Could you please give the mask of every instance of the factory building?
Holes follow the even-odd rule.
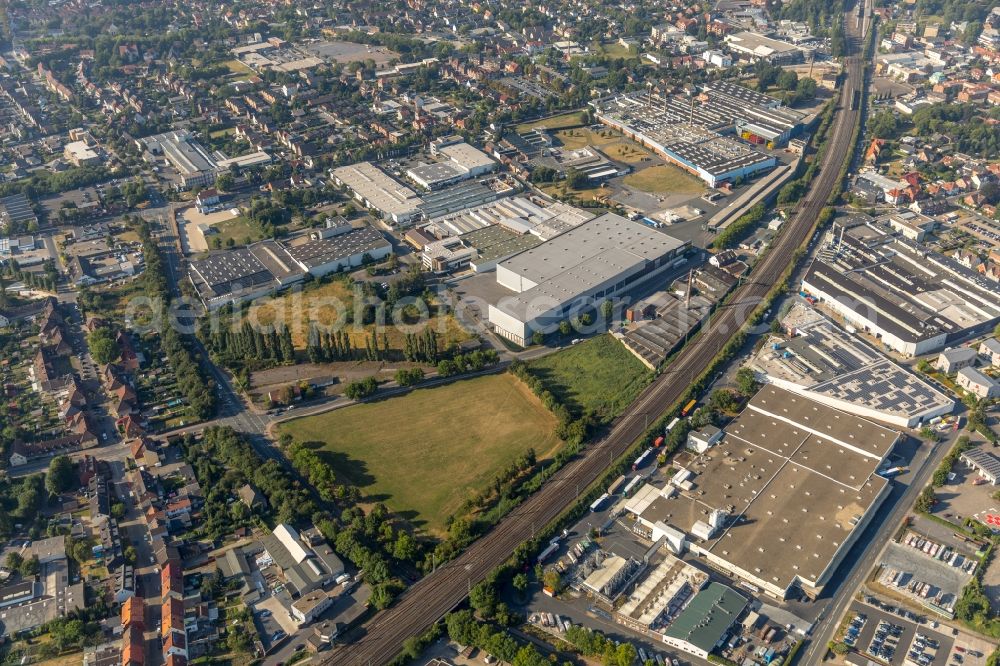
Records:
[[[592,102],[599,120],[654,151],[663,158],[699,176],[712,186],[751,176],[777,164],[776,160],[743,144],[720,137],[731,134],[751,144],[772,148],[783,147],[802,131],[804,115],[782,106],[779,100],[727,81],[707,83],[695,97],[675,95],[666,97],[650,92],[614,96]]]
[[[1000,286],[949,258],[905,238],[894,235],[888,228],[870,223],[851,226],[837,226],[829,236],[826,248],[818,260],[813,262],[802,282],[802,291],[845,320],[851,333],[856,328],[887,348],[910,357],[936,352],[955,341],[991,330],[1000,320]]]
[[[706,589],[696,596],[665,632],[662,638],[665,644],[704,659],[721,643],[748,605],[748,600],[742,595],[722,584],[713,582]]]
[[[497,283],[514,293],[489,306],[489,321],[497,333],[520,345],[525,345],[536,331],[549,332],[581,310],[628,291],[637,285],[684,263],[684,253],[690,244],[609,212],[573,228],[532,249],[527,250],[497,264]]]
[[[750,177],[777,165],[777,159],[723,134],[736,134],[755,144],[765,144],[770,147],[783,145],[802,128],[800,120],[787,111],[742,104],[727,93],[708,90],[697,98],[685,99],[638,93],[607,98],[592,103],[601,122],[656,153],[665,160],[696,175],[713,188]],[[754,113],[743,113],[748,109],[753,109]]]
[[[786,335],[771,335],[751,358],[749,365],[759,379],[845,412],[898,427],[917,428],[936,417],[951,413],[955,403],[951,398],[889,359],[867,344],[835,325],[818,311],[803,301],[796,301],[780,322]]]
[[[443,159],[437,162],[421,164],[406,171],[407,177],[419,186],[427,190],[436,190],[465,180],[482,176],[495,170],[498,163],[483,152],[467,143],[458,135],[436,139],[431,145],[431,153]]]
[[[255,299],[303,281],[305,273],[284,247],[272,240],[264,240],[244,248],[215,254],[191,263],[189,276],[207,309],[213,310],[230,303],[236,303]]]
[[[369,227],[353,228],[349,225],[331,226],[313,233],[307,242],[295,245],[290,245],[286,248],[289,255],[300,268],[317,278],[331,273],[358,267],[366,261],[379,261],[388,257],[392,250],[391,244],[376,230]]]
[[[897,432],[769,384],[751,399],[744,411],[725,430],[723,440],[701,454],[687,453],[687,460],[663,488],[648,483],[625,503],[625,512],[634,518],[633,531],[654,541],[664,538],[675,553],[686,548],[709,561],[712,566],[781,601],[798,588],[811,597],[818,596],[890,491],[889,481],[877,474],[901,437]]]
[[[725,41],[730,50],[741,59],[754,62],[765,61],[775,65],[794,64],[803,62],[804,52],[801,48],[791,43],[771,38],[757,33],[744,31],[725,35]]]
[[[331,171],[336,185],[351,189],[356,199],[368,208],[377,212],[384,218],[400,226],[408,224],[420,216],[419,205],[424,202],[413,190],[394,179],[370,162],[363,162],[338,168]]]

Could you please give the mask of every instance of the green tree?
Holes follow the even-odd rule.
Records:
[[[559,323],[559,331],[561,335],[566,336],[572,332],[572,328],[570,322],[566,320],[564,320]]]
[[[532,335],[532,343],[536,345],[540,345],[544,344],[545,340],[545,336],[544,332],[539,330],[540,331],[535,331]]]
[[[514,589],[520,592],[524,592],[528,588],[529,582],[528,576],[522,572],[515,575],[512,580],[512,585]]]
[[[735,377],[739,393],[745,397],[750,397],[756,393],[759,389],[760,385],[753,370],[744,366],[737,373]]]
[[[218,190],[225,192],[231,191],[235,184],[235,180],[232,174],[228,172],[223,172],[217,177],[215,185]]]
[[[101,327],[96,329],[88,335],[88,344],[91,354],[96,362],[101,365],[105,365],[116,361],[120,356],[120,350],[110,329],[105,327]]]
[[[68,491],[77,486],[77,481],[75,465],[67,455],[60,455],[53,458],[49,464],[45,480],[45,484],[48,491],[53,494],[59,494]]]
[[[932,510],[935,503],[936,502],[934,490],[931,486],[926,486],[918,497],[914,505],[915,510],[922,513],[928,513]]]
[[[543,582],[544,586],[552,590],[557,594],[563,589],[563,581],[559,572],[553,569],[550,569],[545,571],[543,578]]]

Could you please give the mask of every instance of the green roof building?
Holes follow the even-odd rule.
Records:
[[[677,617],[664,634],[664,643],[705,659],[723,639],[731,627],[747,606],[747,599],[729,587],[713,582],[696,595],[684,611]]]

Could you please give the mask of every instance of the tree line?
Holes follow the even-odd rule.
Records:
[[[190,416],[203,420],[211,416],[215,410],[215,383],[208,379],[199,360],[191,350],[189,341],[171,325],[161,326],[160,335],[161,346],[167,357],[167,361],[176,379],[178,388],[184,396]],[[140,219],[134,222],[140,239],[146,268],[142,279],[146,294],[159,310],[159,321],[169,322],[166,312],[171,299],[163,255],[147,221]]]
[[[257,369],[271,365],[295,361],[295,354],[290,330],[285,326],[271,327],[268,331],[253,327],[247,320],[238,330],[227,329],[218,329],[205,336],[210,353],[228,367],[244,366]]]

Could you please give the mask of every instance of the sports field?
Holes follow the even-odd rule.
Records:
[[[542,380],[548,390],[570,409],[577,412],[592,410],[603,420],[609,420],[619,414],[651,380],[651,373],[635,356],[609,334],[604,334],[528,363],[528,367],[531,373]]]
[[[552,456],[562,443],[554,433],[556,419],[518,379],[506,373],[453,382],[439,387],[416,390],[403,396],[353,406],[280,424],[280,433],[289,433],[297,442],[316,443],[319,455],[343,478],[359,487],[369,501],[381,501],[421,529],[436,534],[444,533],[447,518],[457,510],[470,491],[484,489],[497,472],[532,447],[539,459]]]

